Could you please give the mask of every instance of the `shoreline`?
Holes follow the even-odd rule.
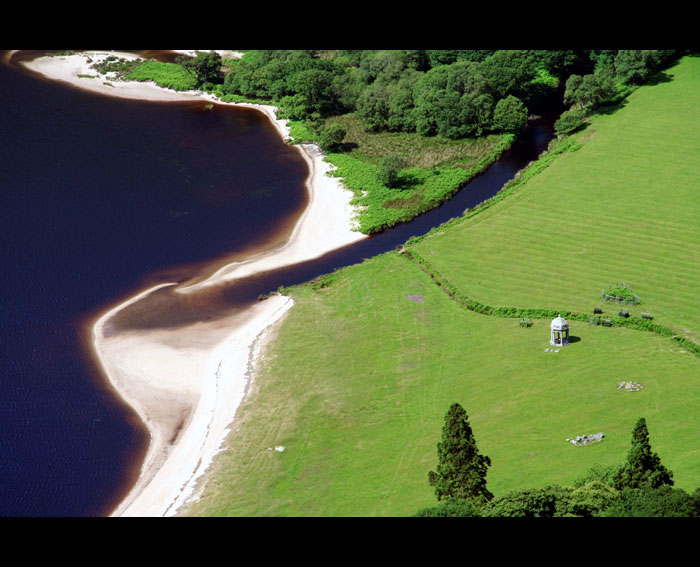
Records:
[[[248,390],[259,355],[256,345],[263,343],[268,330],[287,313],[294,303],[291,298],[274,295],[241,313],[212,322],[200,322],[178,329],[135,331],[106,337],[103,330],[114,314],[160,288],[170,286],[178,293],[195,293],[201,288],[321,256],[327,252],[368,237],[353,230],[353,210],[349,203],[353,195],[339,180],[325,175],[332,166],[323,160],[323,154],[312,144],[295,145],[310,168],[306,183],[310,201],[285,244],[258,253],[245,261],[225,265],[203,281],[180,288],[176,283],[165,283],[143,291],[112,308],[97,319],[93,326],[92,344],[96,359],[107,379],[119,396],[134,409],[151,434],[148,451],[136,483],[110,516],[172,516],[201,490],[206,471],[221,448],[233,425],[237,409]],[[114,81],[109,87],[99,80],[110,80],[108,76],[88,79],[78,76],[97,73],[89,67],[88,55],[94,59],[111,55],[139,59],[135,54],[91,51],[69,56],[41,57],[21,65],[49,79],[108,96],[165,102],[201,99],[223,105],[254,108],[265,114],[286,142],[290,136],[286,121],[277,119],[274,107],[247,103],[224,103],[202,91],[174,92],[150,83]]]

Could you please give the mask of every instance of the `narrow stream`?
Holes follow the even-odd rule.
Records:
[[[552,138],[555,115],[531,120],[521,138],[484,172],[469,182],[448,201],[409,222],[397,225],[361,241],[333,251],[319,258],[256,274],[212,287],[207,290],[185,296],[173,292],[173,287],[163,288],[154,292],[116,314],[105,329],[107,334],[135,329],[177,327],[205,320],[213,320],[247,308],[260,297],[276,290],[281,286],[297,285],[340,268],[361,262],[365,259],[395,249],[412,237],[423,235],[453,218],[462,216],[465,210],[472,208],[493,196],[522,169],[539,156],[547,147]]]

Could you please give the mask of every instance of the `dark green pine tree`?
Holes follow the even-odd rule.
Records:
[[[454,403],[447,412],[443,428],[441,441],[437,444],[438,460],[437,471],[429,471],[429,484],[434,487],[438,501],[451,499],[462,500],[471,500],[477,503],[484,503],[494,498],[486,486],[486,479],[487,469],[491,464],[490,458],[479,454],[471,427],[466,413],[460,404]]]
[[[661,464],[660,456],[652,451],[645,419],[643,417],[638,419],[633,431],[632,446],[628,453],[627,460],[616,474],[613,480],[615,487],[619,490],[626,488],[639,489],[658,488],[664,485],[674,485],[673,473]]]

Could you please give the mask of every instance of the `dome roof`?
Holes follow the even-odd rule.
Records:
[[[564,330],[569,328],[568,322],[563,318],[559,315],[551,321],[551,329],[554,330]]]

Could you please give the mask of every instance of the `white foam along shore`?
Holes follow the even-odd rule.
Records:
[[[103,314],[93,325],[93,343],[95,356],[116,392],[136,411],[150,432],[149,448],[137,482],[131,491],[113,512],[112,516],[169,516],[190,499],[197,497],[196,489],[202,486],[203,475],[229,434],[237,409],[245,394],[261,345],[270,329],[294,304],[290,298],[276,295],[256,304],[244,313],[210,322],[199,322],[184,328],[135,331],[105,336],[104,329],[114,315],[125,307],[164,286],[177,286],[173,283],[160,285],[144,291]],[[177,291],[191,293],[202,287],[317,257],[329,251],[366,238],[353,229],[353,210],[349,203],[352,195],[337,178],[327,177],[329,166],[314,145],[297,146],[309,166],[309,203],[287,242],[268,251],[264,251],[247,260],[223,267],[203,281]],[[68,56],[41,57],[25,64],[29,69],[51,79],[105,95],[156,101],[189,100],[196,97],[218,102],[205,93],[194,91],[182,93],[161,88],[151,83],[113,81],[110,77],[84,78],[80,75],[97,75],[90,64],[111,55],[128,58],[134,54],[90,51]],[[243,104],[264,111],[285,140],[290,135],[285,121],[276,119],[274,107]]]

